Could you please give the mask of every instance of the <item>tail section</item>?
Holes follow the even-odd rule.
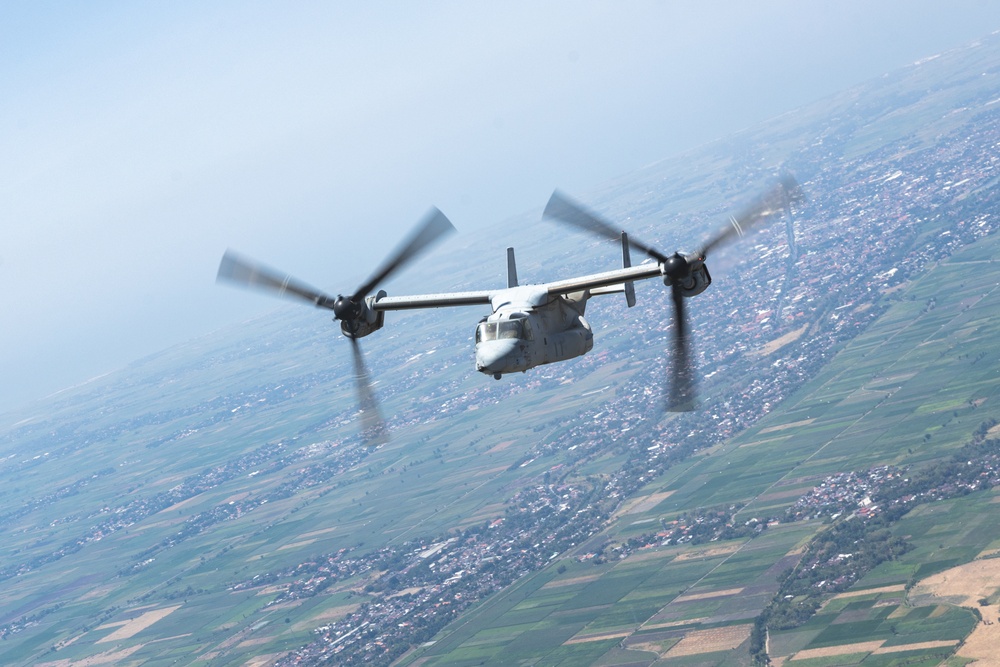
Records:
[[[507,287],[510,288],[517,287],[518,283],[514,251],[514,247],[507,247]]]
[[[628,238],[627,233],[623,231],[621,235],[623,263],[623,268],[629,268],[632,266],[631,262]],[[636,299],[634,287],[634,283],[630,281],[624,284],[624,290],[628,307],[633,307],[636,303]]]
[[[624,293],[628,307],[633,307],[636,303],[636,299],[633,282],[629,281],[621,284],[615,284],[597,288],[591,289],[589,293],[593,296],[616,293]],[[622,232],[622,258],[623,268],[629,268],[632,266],[630,256],[628,236],[625,232]]]

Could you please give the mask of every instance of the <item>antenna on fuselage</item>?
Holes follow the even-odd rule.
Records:
[[[507,247],[507,287],[510,288],[517,287],[518,283],[514,251],[514,247]]]

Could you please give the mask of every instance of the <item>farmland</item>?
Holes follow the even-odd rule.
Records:
[[[908,287],[880,320],[843,349],[823,373],[787,401],[787,407],[732,441],[707,451],[642,491],[644,496],[662,501],[620,517],[607,538],[620,541],[685,510],[745,502],[738,516],[777,516],[825,475],[883,464],[918,465],[944,456],[967,442],[984,416],[995,414],[1000,360],[994,345],[1000,301],[996,270],[983,270],[982,258],[1000,255],[1000,240],[993,237],[939,265]],[[474,664],[486,658],[502,664],[535,637],[525,655],[546,655],[545,663],[580,659],[597,664],[633,664],[637,648],[675,660],[681,640],[714,628],[739,627],[751,621],[777,589],[776,577],[795,557],[796,551],[824,525],[819,521],[775,527],[753,540],[695,548],[660,547],[600,566],[569,563],[561,575],[553,575],[554,565],[536,576],[545,583],[488,606],[421,652],[419,664]],[[804,627],[771,637],[771,655],[810,665],[806,656],[845,656],[833,647],[852,646],[858,664],[877,664],[867,657],[904,651],[933,660],[950,654],[976,623],[970,612],[904,605],[903,585],[973,559],[1000,543],[1000,529],[990,517],[999,494],[990,492],[918,507],[893,529],[916,545],[912,552],[869,573],[857,586],[852,610],[872,609],[850,626],[837,600],[829,604]],[[697,664],[725,664],[730,654],[707,641]],[[888,593],[864,594],[864,590],[891,587]],[[938,305],[929,311],[924,305],[933,297]]]
[[[783,224],[767,224],[718,260],[714,286],[691,306],[705,405],[698,413],[663,415],[661,394],[671,330],[669,292],[654,284],[639,286],[639,309],[610,298],[588,307],[598,343],[587,357],[493,382],[470,368],[471,312],[400,315],[364,344],[393,438],[373,450],[360,445],[348,346],[317,313],[287,309],[155,355],[9,416],[0,440],[0,509],[5,537],[0,555],[0,662],[7,664],[261,664],[303,663],[449,665],[495,664],[746,665],[755,625],[791,570],[835,519],[820,507],[822,485],[860,485],[885,472],[916,477],[960,451],[999,414],[997,334],[1000,187],[992,173],[1000,134],[993,79],[952,77],[969,66],[1000,73],[1000,44],[995,40],[801,111],[794,128],[768,126],[631,175],[589,199],[651,240],[716,225],[734,205],[732,193],[753,191],[775,151],[794,154],[812,196]],[[901,657],[932,665],[953,654],[979,621],[965,599],[934,586],[934,577],[1000,550],[994,489],[922,499],[888,530],[910,550],[861,574],[848,590],[822,595],[822,606],[799,626],[770,631],[767,649],[777,663],[886,665]],[[529,251],[520,271],[538,281],[607,267],[608,248],[567,239],[565,248],[529,217],[511,222]],[[463,289],[492,279],[476,239],[467,239],[459,252],[419,278],[431,289]],[[996,604],[987,579],[976,594]]]

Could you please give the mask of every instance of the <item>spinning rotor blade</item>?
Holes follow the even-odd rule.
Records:
[[[799,201],[802,197],[800,187],[793,176],[787,174],[781,177],[780,182],[760,195],[736,215],[730,218],[730,225],[726,227],[704,245],[699,252],[700,257],[704,258],[710,250],[735,237],[742,237],[750,227],[759,221],[775,213],[781,214],[790,202]]]
[[[294,297],[334,311],[334,319],[341,321],[341,327],[351,343],[358,403],[362,413],[362,435],[368,447],[387,442],[388,429],[379,409],[357,337],[371,332],[371,328],[362,328],[366,311],[363,300],[378,284],[444,235],[455,228],[439,209],[433,208],[417,226],[408,239],[397,248],[374,274],[350,297],[332,297],[281,272],[227,250],[220,264],[217,280],[231,282],[244,287],[256,288],[283,296]]]
[[[362,414],[362,435],[366,446],[371,447],[388,442],[388,428],[380,412],[370,380],[359,342],[356,338],[349,338],[352,349],[355,374],[355,379],[358,401]]]
[[[695,398],[694,375],[690,357],[687,336],[687,326],[683,293],[681,286],[675,282],[671,287],[671,294],[674,305],[675,315],[674,321],[675,331],[671,369],[671,381],[668,389],[667,404],[668,411],[674,412],[691,411],[695,409]]]
[[[371,292],[381,282],[446,233],[455,231],[454,226],[442,212],[436,208],[432,208],[411,234],[367,281],[355,291],[350,300],[357,302]]]
[[[216,281],[227,281],[243,287],[252,288],[306,301],[320,307],[332,309],[336,299],[296,279],[257,262],[242,257],[228,249],[221,260]]]
[[[621,238],[621,231],[616,229],[609,223],[595,213],[556,190],[552,195],[543,213],[544,216],[559,220],[583,230],[617,241]],[[664,262],[667,258],[661,252],[629,236],[628,242],[631,247],[643,252],[660,262]]]

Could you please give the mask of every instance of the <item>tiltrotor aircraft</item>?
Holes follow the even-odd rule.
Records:
[[[593,296],[623,292],[629,307],[635,305],[634,281],[660,277],[671,290],[675,319],[670,384],[666,407],[673,412],[695,409],[695,384],[689,348],[684,299],[701,294],[713,281],[705,263],[707,254],[724,242],[742,235],[750,225],[784,209],[800,195],[796,181],[788,175],[729,220],[729,224],[695,252],[668,255],[619,231],[609,222],[556,190],[544,210],[543,216],[622,243],[622,268],[543,284],[519,284],[513,248],[507,248],[507,286],[484,290],[389,297],[378,285],[454,227],[438,209],[432,209],[411,234],[364,284],[348,295],[331,296],[292,277],[227,250],[218,270],[218,279],[300,300],[331,310],[352,347],[359,401],[362,412],[364,437],[369,445],[384,441],[388,431],[378,409],[358,340],[384,327],[385,311],[460,306],[489,306],[491,313],[479,321],[475,331],[476,370],[499,379],[507,373],[523,372],[540,365],[567,360],[587,353],[593,346],[593,331],[584,316],[588,300]],[[650,258],[633,267],[629,249],[642,252]]]

